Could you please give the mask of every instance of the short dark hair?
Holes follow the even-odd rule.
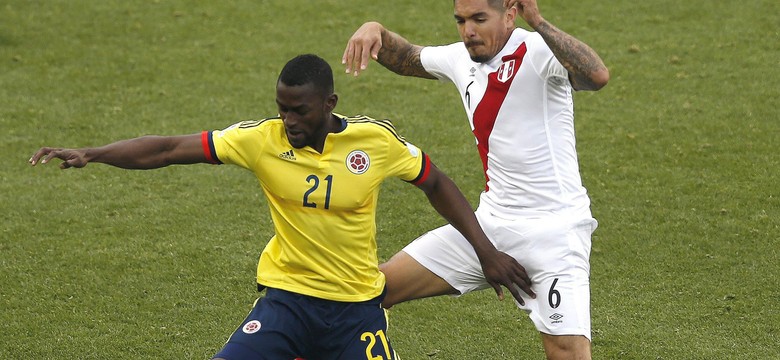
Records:
[[[333,93],[334,87],[333,74],[330,65],[323,59],[316,55],[310,54],[306,54],[297,56],[286,63],[279,76],[278,81],[288,86],[298,86],[305,85],[310,83],[314,85],[316,89],[321,90],[325,95],[329,95]]]
[[[487,0],[488,5],[492,8],[498,11],[503,11],[507,9],[504,5],[504,0]],[[457,1],[458,0],[453,0],[453,6]]]

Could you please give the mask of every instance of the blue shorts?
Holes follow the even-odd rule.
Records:
[[[225,346],[215,357],[231,360],[255,359],[260,360],[276,360],[311,359],[322,360],[397,359],[386,335],[387,321],[381,302],[385,294],[364,302],[352,303],[331,301],[298,294],[282,290],[269,288],[265,296],[257,300],[253,308],[242,324],[232,335]]]

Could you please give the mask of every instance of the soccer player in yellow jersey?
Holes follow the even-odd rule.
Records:
[[[381,304],[385,291],[385,279],[377,265],[375,216],[379,185],[385,178],[396,177],[416,185],[424,191],[434,208],[468,238],[480,257],[484,271],[499,296],[503,294],[501,284],[517,296],[517,287],[527,292],[530,282],[522,266],[492,245],[480,228],[469,204],[452,181],[432,164],[425,153],[399,136],[390,121],[363,117],[347,117],[332,113],[339,97],[334,93],[332,70],[324,60],[314,55],[301,55],[286,63],[277,81],[276,98],[279,116],[261,120],[240,122],[223,130],[180,136],[148,136],[120,141],[100,147],[83,149],[41,148],[29,159],[32,165],[60,158],[62,168],[82,168],[92,161],[127,169],[153,169],[175,164],[193,164],[197,163],[232,164],[248,169],[255,174],[268,200],[275,233],[261,254],[257,270],[258,287],[268,289],[214,359],[397,359],[385,333],[387,325]]]

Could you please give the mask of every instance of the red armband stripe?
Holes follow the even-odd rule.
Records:
[[[201,137],[204,154],[208,162],[214,164],[222,164],[216,155],[216,151],[213,142],[212,136],[212,131],[203,131]]]
[[[424,182],[427,178],[430,172],[431,164],[430,160],[427,154],[426,155],[423,151],[422,156],[423,154],[422,166],[419,174],[415,179],[411,181],[414,185],[418,185]]]

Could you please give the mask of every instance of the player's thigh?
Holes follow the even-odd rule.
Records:
[[[301,331],[304,327],[296,321],[298,317],[295,313],[293,300],[276,298],[270,289],[266,297],[258,299],[250,312],[241,324],[231,336],[225,346],[215,357],[229,359],[294,359],[304,352],[299,343],[306,336]]]
[[[403,252],[407,254],[423,267],[445,281],[449,286],[444,293],[464,294],[468,292],[488,287],[478,258],[471,244],[453,226],[449,224],[433,230],[421,236],[404,248]],[[438,293],[433,295],[441,295],[444,289],[437,288]],[[413,283],[415,278],[410,278],[408,282]]]
[[[590,340],[591,334],[590,307],[590,286],[588,276],[575,268],[568,271],[561,271],[544,276],[539,283],[534,283],[534,289],[538,297],[519,307],[528,312],[530,318],[540,332],[552,335],[581,335]]]
[[[262,354],[247,346],[239,343],[226,343],[220,352],[213,357],[212,360],[254,360],[267,359]]]
[[[590,298],[589,265],[590,237],[596,222],[589,220],[571,220],[554,216],[545,218],[535,218],[521,219],[511,224],[506,224],[500,229],[498,237],[499,247],[516,258],[526,269],[533,282],[532,288],[537,295],[536,299],[527,300],[526,305],[519,307],[528,312],[530,317],[540,332],[553,335],[581,335],[590,338]]]
[[[380,265],[380,270],[385,274],[387,291],[387,295],[383,301],[383,306],[389,308],[398,303],[421,298],[450,294],[457,294],[458,292],[443,279],[424,266],[404,251],[400,251],[389,260]]]
[[[387,334],[387,320],[386,311],[376,304],[355,304],[349,306],[344,313],[344,315],[333,328],[327,339],[323,342],[337,351],[326,349],[322,354],[338,354],[335,356],[323,356],[324,359],[341,360],[354,360],[397,359],[389,338]]]

